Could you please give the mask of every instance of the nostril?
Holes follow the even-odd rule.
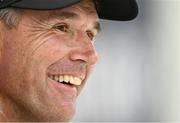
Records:
[[[85,54],[87,57],[88,64],[95,64],[97,62],[98,58],[97,52],[95,50],[93,51],[87,51]]]
[[[76,60],[84,62],[88,62],[86,56],[80,51],[72,51],[70,55],[70,59],[73,61],[78,61]]]
[[[84,51],[81,47],[81,49],[77,49],[72,51],[70,54],[70,59],[74,61],[78,60],[81,61],[86,62],[88,64],[95,64],[97,62],[98,58],[98,56],[96,51],[93,47],[93,49],[88,49],[90,50],[86,49]]]

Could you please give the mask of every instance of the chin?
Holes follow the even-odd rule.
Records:
[[[57,121],[63,121],[63,122],[68,122],[69,121],[72,120],[73,117],[74,117],[76,111],[75,108],[67,109],[67,110],[65,109],[64,112],[61,112],[61,114],[59,115],[59,117],[56,117],[59,118]],[[61,117],[61,118],[60,117]]]
[[[74,116],[75,112],[74,110],[74,112],[70,112],[66,113],[68,112],[62,112],[64,113],[56,116],[53,116],[53,118],[51,118],[47,121],[56,122],[67,122],[71,121]]]
[[[54,107],[49,107],[49,109],[45,111],[45,109],[43,112],[41,111],[40,110],[38,115],[40,116],[36,119],[39,119],[36,121],[47,122],[69,122],[74,116],[76,111],[75,106],[76,105],[68,105],[70,106],[58,107],[59,106],[52,108]]]

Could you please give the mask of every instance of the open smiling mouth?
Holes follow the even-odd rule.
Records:
[[[82,79],[80,79],[80,78],[69,75],[49,75],[48,77],[53,80],[62,84],[73,85],[77,86],[81,85],[82,81]]]

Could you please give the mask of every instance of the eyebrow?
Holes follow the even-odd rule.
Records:
[[[61,11],[63,12],[54,12],[52,13],[48,16],[43,19],[43,21],[49,21],[55,19],[59,20],[72,19],[78,19],[81,17],[79,15],[73,12]],[[97,30],[98,34],[101,30],[101,27],[99,22],[97,21],[98,22],[94,22],[94,24],[93,28]]]

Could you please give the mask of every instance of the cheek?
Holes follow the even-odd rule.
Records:
[[[43,61],[46,66],[50,65],[55,62],[64,57],[67,55],[71,48],[67,45],[68,41],[66,38],[61,38],[63,37],[59,38],[58,36],[51,38],[43,42],[45,43],[34,52],[35,56],[35,57],[40,58],[42,64]]]
[[[23,71],[25,62],[23,58],[25,49],[24,48],[24,44],[21,42],[19,41],[22,39],[17,38],[14,33],[10,34],[12,35],[6,36],[6,38],[3,42],[2,53],[1,51],[1,56],[0,61],[1,59],[0,66],[0,74],[2,79],[6,79],[4,80],[6,81],[10,80],[12,82],[21,78],[21,74]]]

